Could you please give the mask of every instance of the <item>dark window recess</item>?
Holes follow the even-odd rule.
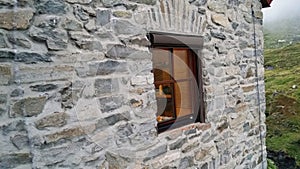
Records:
[[[202,75],[200,57],[200,52],[203,46],[203,39],[199,36],[186,36],[166,33],[152,32],[148,36],[151,42],[151,47],[153,58],[153,63],[154,83],[156,92],[157,106],[157,112],[158,130],[159,132],[196,122],[204,122],[204,114],[202,82]]]

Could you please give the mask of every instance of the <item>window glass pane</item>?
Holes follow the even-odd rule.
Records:
[[[174,119],[176,118],[175,114],[174,105],[174,85],[172,84],[158,84],[160,85],[155,85],[156,89],[157,109],[158,107],[157,114],[157,118],[158,122],[161,122]]]
[[[191,91],[192,87],[191,81],[182,81],[184,82],[180,82],[176,83],[175,88],[175,98],[176,112],[176,116],[179,117],[189,115],[191,115],[193,111],[192,112],[192,108],[193,102],[192,97],[193,99]]]
[[[166,49],[153,49],[153,65],[154,77],[156,82],[159,81],[171,80],[172,64],[171,55],[170,50]]]
[[[174,68],[174,79],[177,80],[182,79],[186,79],[190,78],[189,75],[190,70],[189,65],[188,50],[186,49],[175,49],[173,50]]]

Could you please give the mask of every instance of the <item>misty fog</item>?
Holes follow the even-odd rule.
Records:
[[[300,0],[273,0],[271,7],[263,9],[264,17],[264,22],[266,23],[278,20],[287,19],[293,17],[299,17],[299,22],[300,20]]]

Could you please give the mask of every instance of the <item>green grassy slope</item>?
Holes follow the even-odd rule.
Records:
[[[265,71],[266,93],[267,108],[266,112],[267,118],[266,122],[267,124],[267,148],[276,151],[284,151],[297,160],[297,164],[300,165],[300,43],[277,49],[265,49],[265,66],[271,69]]]

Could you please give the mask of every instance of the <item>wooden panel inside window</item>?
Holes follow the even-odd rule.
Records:
[[[174,68],[174,79],[177,80],[190,78],[189,72],[190,72],[189,62],[188,55],[188,50],[186,49],[175,49],[173,50]]]
[[[190,115],[193,113],[192,110],[192,103],[193,103],[192,99],[191,86],[191,81],[183,81],[185,82],[180,82],[176,83],[175,92],[176,113],[177,117],[186,116],[186,115]]]

